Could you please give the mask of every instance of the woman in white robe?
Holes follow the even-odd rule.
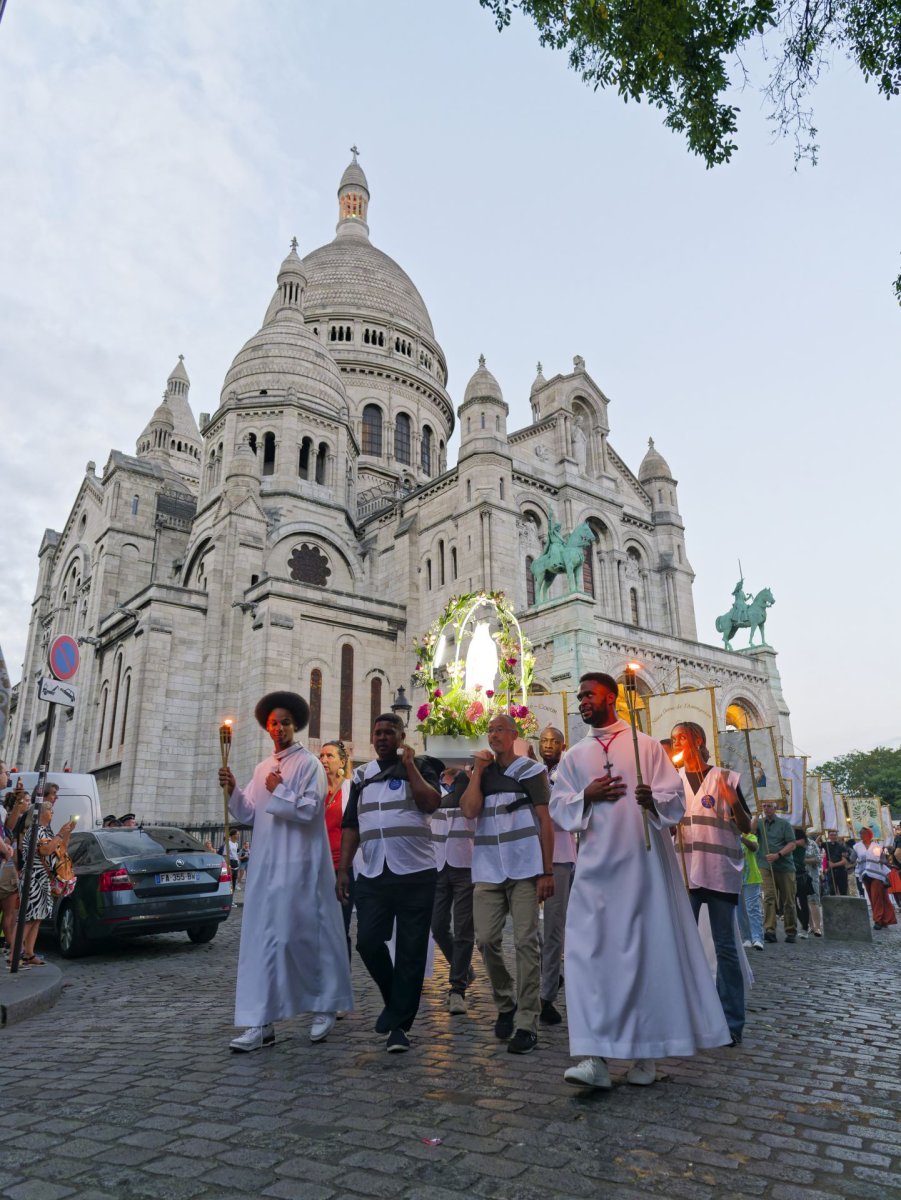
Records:
[[[353,1009],[350,973],[341,913],[335,901],[335,877],[324,820],[325,774],[317,758],[294,740],[294,733],[304,728],[309,717],[306,702],[294,693],[278,692],[265,696],[256,707],[256,718],[273,738],[274,753],[258,765],[248,786],[239,789],[229,768],[220,771],[220,782],[231,789],[229,807],[236,820],[253,825],[252,849],[247,870],[236,992],[235,1023],[249,1028],[231,1043],[234,1050],[254,1050],[275,1042],[272,1023],[308,1011],[314,1016],[310,1040],[321,1041],[334,1025],[336,1011]]]
[[[699,1049],[730,1044],[730,1035],[702,947],[669,832],[684,814],[684,797],[680,779],[660,743],[640,733],[638,737],[643,783],[650,787],[655,811],[648,812],[651,850],[645,848],[641,808],[636,800],[637,773],[631,728],[615,718],[616,682],[599,674],[580,683],[580,713],[594,727],[560,759],[549,814],[561,829],[582,833],[566,923],[566,1000],[571,1055],[586,1059],[565,1074],[568,1082],[598,1087],[611,1086],[604,1058],[639,1060],[627,1076],[630,1083],[653,1083],[655,1058],[692,1055]],[[620,798],[586,804],[585,788],[610,775]]]

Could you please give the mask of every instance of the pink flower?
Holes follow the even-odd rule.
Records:
[[[442,691],[439,689],[435,689],[435,690],[433,694],[434,698],[437,698],[442,696]]]
[[[479,692],[483,691],[482,690],[482,685],[480,684],[476,684],[474,688],[474,691]]]
[[[517,663],[518,659],[514,657],[509,657],[505,659],[507,667],[513,668]]]
[[[474,722],[484,714],[484,706],[477,700],[471,703],[466,710],[466,717],[470,722]]]
[[[485,693],[486,697],[490,699],[491,698],[496,694],[493,690],[488,689]]]
[[[426,703],[420,706],[417,711],[417,719],[421,721],[426,719],[430,713],[430,705]]]
[[[423,666],[421,662],[416,664],[416,670],[417,672],[421,672],[423,668]]]
[[[525,719],[529,714],[529,710],[527,706],[521,705],[511,704],[509,711],[511,716],[515,719]]]

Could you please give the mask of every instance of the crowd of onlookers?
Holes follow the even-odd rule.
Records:
[[[71,894],[75,887],[75,873],[68,855],[69,839],[75,827],[74,819],[64,823],[55,834],[52,827],[53,808],[59,791],[57,784],[47,784],[39,811],[34,860],[27,895],[24,895],[26,858],[33,817],[32,801],[20,778],[13,789],[5,796],[5,807],[0,806],[0,906],[4,953],[7,963],[11,956],[20,907],[25,906],[23,937],[19,970],[44,965],[45,961],[34,949],[41,923],[52,914],[54,900]],[[0,790],[10,785],[10,776],[5,763],[0,762]]]

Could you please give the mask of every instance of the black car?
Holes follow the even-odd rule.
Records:
[[[68,846],[77,881],[74,892],[56,905],[49,923],[56,929],[61,953],[67,959],[85,953],[90,943],[165,932],[186,931],[192,943],[209,943],[232,908],[232,891],[226,863],[219,854],[208,852],[193,836],[178,828],[148,826],[74,833]]]

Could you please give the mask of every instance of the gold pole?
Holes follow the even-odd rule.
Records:
[[[224,825],[224,857],[229,876],[234,891],[234,879],[231,868],[229,847],[230,839],[230,826],[229,795],[227,785],[223,785]],[[222,768],[227,768],[232,741],[232,720],[227,718],[219,728],[219,737]]]
[[[633,692],[635,687],[635,673],[639,664],[629,663],[626,668],[626,697],[630,720],[635,757],[637,782],[639,786],[643,783],[640,760]],[[646,851],[650,851],[651,846],[647,810],[641,806],[644,837]]]

